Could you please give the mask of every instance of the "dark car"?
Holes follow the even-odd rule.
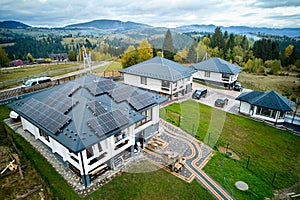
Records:
[[[229,98],[218,98],[215,102],[215,106],[217,107],[221,107],[222,108],[226,105],[227,105],[229,100],[227,99]]]
[[[202,88],[200,89],[196,89],[192,96],[192,98],[196,99],[200,99],[202,97],[206,97],[207,93],[207,89],[206,88]]]
[[[243,89],[243,86],[240,84],[242,83],[236,82],[234,86],[233,85],[233,90],[240,91],[244,90]]]

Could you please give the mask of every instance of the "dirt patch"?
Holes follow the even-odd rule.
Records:
[[[239,160],[240,160],[239,156],[234,152],[230,149],[228,147],[227,152],[229,152],[230,155],[228,156],[231,157],[232,159]],[[226,148],[224,147],[218,147],[218,151],[225,154],[226,152]]]

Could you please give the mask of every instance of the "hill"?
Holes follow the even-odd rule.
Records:
[[[28,25],[20,22],[14,21],[4,21],[0,22],[0,28],[16,29],[24,29],[32,27]]]
[[[151,26],[149,25],[138,23],[127,21],[128,22],[123,22],[119,20],[113,20],[103,19],[101,20],[96,20],[88,22],[75,24],[69,25],[64,28],[67,29],[106,29],[117,32],[129,31],[131,30],[143,28],[150,28]]]
[[[226,31],[229,33],[242,34],[242,35],[246,34],[250,34],[259,35],[257,34],[266,35],[271,35],[286,36],[294,38],[296,37],[300,37],[300,28],[276,28],[258,27],[238,26],[231,26],[227,27],[221,26],[220,27],[222,31]],[[181,33],[194,32],[213,33],[215,29],[218,26],[212,25],[201,25],[195,24],[193,25],[188,25],[176,27],[174,30]]]

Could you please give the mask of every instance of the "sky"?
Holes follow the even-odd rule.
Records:
[[[0,0],[0,21],[12,20],[19,21],[32,26],[43,27],[63,27],[70,24],[92,21],[98,19],[110,19],[143,23],[154,26],[171,28],[184,25],[199,24],[213,24],[217,26],[238,26],[242,25],[256,27],[285,28],[300,28],[300,0],[205,0],[133,0],[129,1],[123,0]]]

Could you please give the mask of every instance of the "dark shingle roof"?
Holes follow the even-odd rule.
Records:
[[[119,71],[122,73],[132,74],[134,75],[148,77],[150,78],[162,80],[174,82],[184,78],[190,77],[195,71],[194,69],[190,67],[186,67],[180,64],[165,58],[159,57],[158,56],[151,59],[145,61],[124,69]]]
[[[271,109],[281,111],[293,111],[294,109],[294,102],[284,97],[276,92],[272,90],[265,92],[253,91],[249,92],[245,92],[239,95],[236,99],[241,101],[248,102],[249,104],[257,106]]]
[[[196,64],[192,65],[196,70],[200,70],[214,72],[227,74],[231,74],[233,75],[238,73],[241,71],[241,67],[238,66],[228,62],[219,58],[214,57],[214,58],[209,59]]]
[[[128,127],[145,118],[145,116],[140,114],[141,111],[146,110],[167,100],[167,99],[151,92],[121,83],[99,77],[92,75],[86,75],[67,83],[50,88],[43,91],[20,100],[8,105],[8,107],[16,112],[21,116],[48,134],[57,141],[72,151],[76,153]],[[120,88],[126,90],[122,92]],[[53,118],[56,123],[52,123]]]

